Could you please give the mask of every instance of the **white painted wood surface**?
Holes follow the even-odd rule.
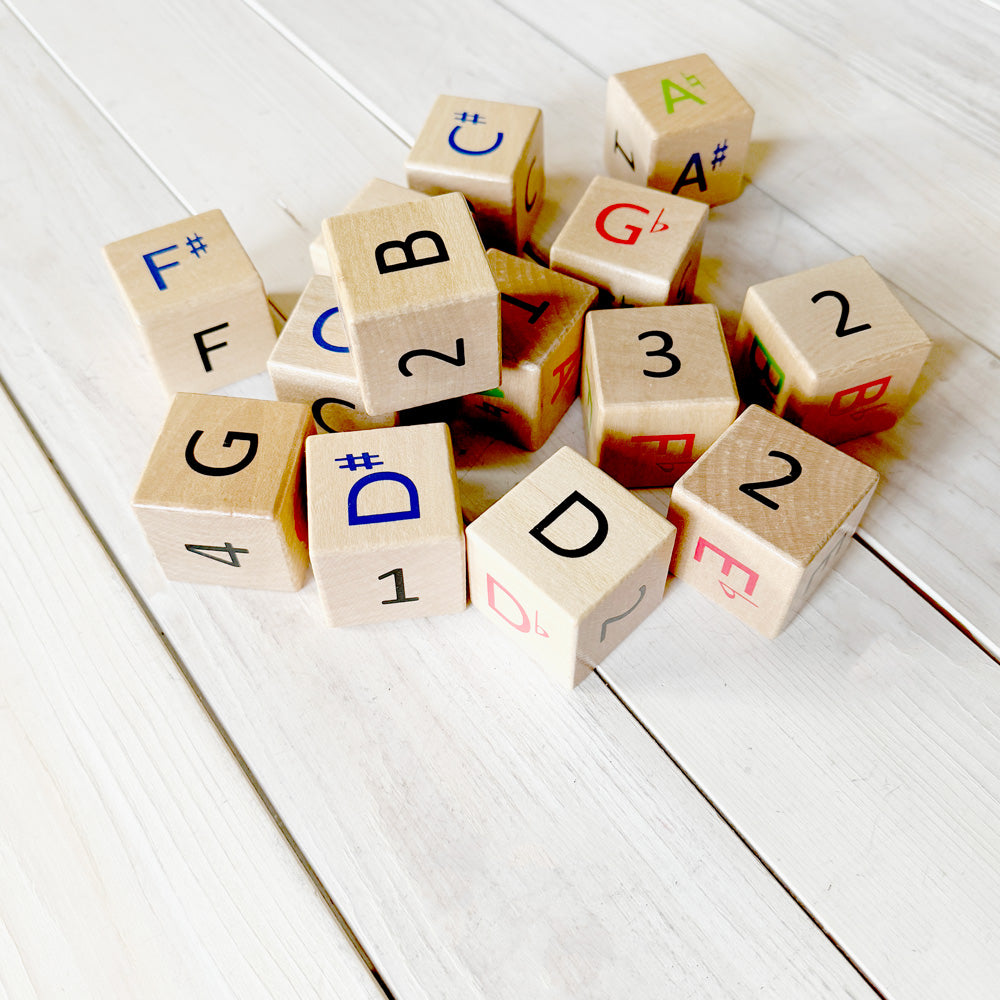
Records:
[[[1000,974],[1000,694],[997,537],[998,349],[998,104],[991,46],[1000,16],[990,4],[961,0],[947,17],[930,5],[902,5],[761,0],[690,5],[547,3],[328,4],[312,0],[188,0],[150,9],[101,0],[70,16],[56,0],[18,0],[0,15],[0,121],[5,235],[0,254],[0,374],[135,593],[126,589],[14,414],[2,410],[4,455],[3,834],[0,862],[0,991],[14,997],[144,995],[373,995],[372,981],[238,766],[254,774],[289,838],[358,937],[394,997],[993,997]],[[653,616],[572,697],[559,692],[472,609],[454,618],[334,631],[321,627],[314,582],[293,596],[171,585],[162,578],[127,505],[167,404],[98,257],[101,244],[206,207],[223,207],[285,314],[309,274],[308,244],[319,224],[375,175],[401,182],[404,153],[439,91],[542,106],[551,196],[537,240],[542,249],[599,164],[605,73],[707,50],[757,108],[757,156],[742,198],[711,213],[698,295],[718,304],[731,333],[748,283],[861,252],[889,279],[937,344],[914,407],[895,430],[849,448],[884,474],[861,535],[890,565],[857,542],[793,627],[769,644],[677,583]],[[49,569],[39,555],[39,506],[64,568]],[[573,407],[557,437],[582,449],[579,406]],[[86,651],[85,669],[65,676],[64,640]],[[157,633],[161,631],[213,714],[195,700]],[[231,388],[234,393],[270,395],[265,375]],[[53,627],[48,590],[71,610]],[[73,948],[41,948],[37,929]],[[923,596],[942,604],[981,647]],[[952,115],[945,88],[961,81]]]

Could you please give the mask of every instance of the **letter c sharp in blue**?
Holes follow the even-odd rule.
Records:
[[[463,126],[459,125],[453,128],[449,134],[448,141],[451,148],[457,152],[466,155],[471,155],[475,156],[486,155],[496,150],[502,142],[504,137],[504,133],[498,132],[495,141],[492,146],[484,149],[468,149],[457,144],[455,140],[456,135]]]

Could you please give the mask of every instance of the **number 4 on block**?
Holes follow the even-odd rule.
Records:
[[[677,483],[672,493],[669,517],[679,531],[672,572],[769,638],[776,636],[799,610],[848,544],[874,492],[878,479],[877,472],[758,406],[751,406]]]

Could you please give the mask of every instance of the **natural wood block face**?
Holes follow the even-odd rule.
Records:
[[[767,637],[775,637],[798,611],[850,541],[878,482],[877,472],[758,406],[751,406],[677,483],[672,492],[669,518],[678,527],[678,542],[671,571]]]
[[[492,431],[533,452],[544,444],[577,395],[584,315],[597,297],[597,288],[527,260],[491,248],[486,253],[501,296],[501,383],[499,389],[463,398],[463,413],[471,420],[488,425]]]
[[[168,579],[270,590],[295,591],[302,586],[309,561],[301,486],[304,444],[314,429],[307,405],[200,394],[179,393],[174,399],[133,498],[133,508]]]
[[[365,186],[341,211],[345,213],[357,212],[422,199],[428,196],[418,191],[378,178],[373,178]],[[314,272],[319,275],[330,276],[330,263],[323,235],[322,229],[310,243],[310,257]]]
[[[306,403],[310,408],[317,430],[330,432],[393,426],[398,423],[398,413],[368,414],[363,408],[358,381],[332,279],[315,275],[307,285],[284,327],[268,361],[268,368],[278,400]]]
[[[737,417],[739,399],[717,309],[709,303],[621,310],[598,310],[587,314],[584,339],[583,410],[589,460],[629,489],[671,486]]]
[[[675,533],[670,524],[571,449],[563,447],[467,527],[470,601],[518,643],[558,681],[568,687],[576,685],[655,609],[662,597]]]
[[[608,80],[605,122],[605,164],[612,176],[713,205],[733,200],[741,193],[754,111],[707,55],[701,54],[612,75]]]
[[[275,332],[261,278],[220,210],[213,210],[109,244],[102,250],[135,323],[140,329],[160,378],[170,394],[180,391],[208,392],[263,370],[275,340]]]
[[[324,234],[343,316],[360,383],[364,408],[371,413],[383,413],[496,388],[500,383],[499,293],[463,195],[456,193],[325,219]]]
[[[307,489],[310,551],[326,622],[333,627],[454,613],[466,607],[465,543],[449,431],[445,424],[418,425],[313,437],[307,446]]]
[[[549,251],[551,268],[605,288],[617,305],[652,305],[683,304],[691,299],[697,275],[708,210],[706,206],[659,191],[604,177],[594,178]]]
[[[457,191],[468,197],[485,244],[515,251],[523,247],[540,212],[544,197],[544,172],[542,112],[537,108],[443,95],[437,99],[405,163],[409,187],[434,195]]]
[[[905,409],[913,387],[930,350],[931,341],[864,257],[854,257],[755,285],[748,290],[734,345],[734,361],[745,396],[832,444],[890,428]]]

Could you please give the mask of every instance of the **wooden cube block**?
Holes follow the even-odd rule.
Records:
[[[486,245],[516,250],[523,247],[541,210],[544,196],[544,173],[542,112],[537,108],[443,95],[438,97],[405,163],[408,186],[432,195],[458,191],[467,197]]]
[[[804,604],[850,540],[879,481],[877,472],[758,406],[750,406],[678,482],[672,492],[669,517],[679,530],[672,572],[769,638],[776,636]]]
[[[328,432],[396,426],[398,413],[369,414],[363,409],[355,366],[351,355],[332,280],[328,277],[314,276],[307,285],[285,325],[268,361],[268,368],[278,400],[308,404],[318,430]]]
[[[834,444],[891,427],[906,408],[908,398],[930,350],[931,341],[864,257],[853,257],[753,286],[748,290],[734,345],[735,365],[744,395],[828,442]]]
[[[341,214],[362,211],[427,198],[424,193],[378,178],[374,178],[341,210]],[[330,276],[330,264],[322,229],[310,243],[310,257],[314,272],[319,275]]]
[[[708,210],[706,206],[662,192],[605,177],[595,177],[550,248],[550,267],[599,286],[607,291],[617,305],[660,305],[685,303],[693,297]]]
[[[562,448],[466,528],[471,602],[565,686],[576,685],[652,612],[662,598],[675,532],[670,524],[570,448]]]
[[[314,430],[308,407],[301,404],[179,392],[174,399],[133,498],[133,508],[168,579],[270,590],[297,590],[302,586],[309,561],[301,484],[305,440]]]
[[[594,286],[492,248],[486,253],[501,295],[501,381],[500,388],[463,398],[463,413],[468,419],[488,425],[492,431],[533,452],[544,444],[577,395],[584,315],[596,298],[598,290]]]
[[[275,339],[275,331],[261,279],[220,210],[213,210],[104,246],[103,253],[135,323],[141,331],[160,378],[168,392],[185,391],[208,392],[263,370]]]
[[[370,413],[383,413],[495,388],[500,382],[499,293],[463,195],[456,193],[325,219],[324,233],[343,316],[360,383],[364,408]]]
[[[327,623],[333,627],[459,612],[466,607],[465,545],[449,431],[445,424],[423,424],[406,427],[361,431],[310,438],[307,449],[307,483],[309,538],[315,575]]]
[[[709,304],[592,311],[586,318],[584,341],[583,409],[589,459],[627,488],[670,487],[737,417],[739,399],[717,309]]]
[[[615,177],[714,205],[734,199],[741,193],[754,111],[707,55],[701,54],[612,75],[607,83],[605,161],[608,172]]]

